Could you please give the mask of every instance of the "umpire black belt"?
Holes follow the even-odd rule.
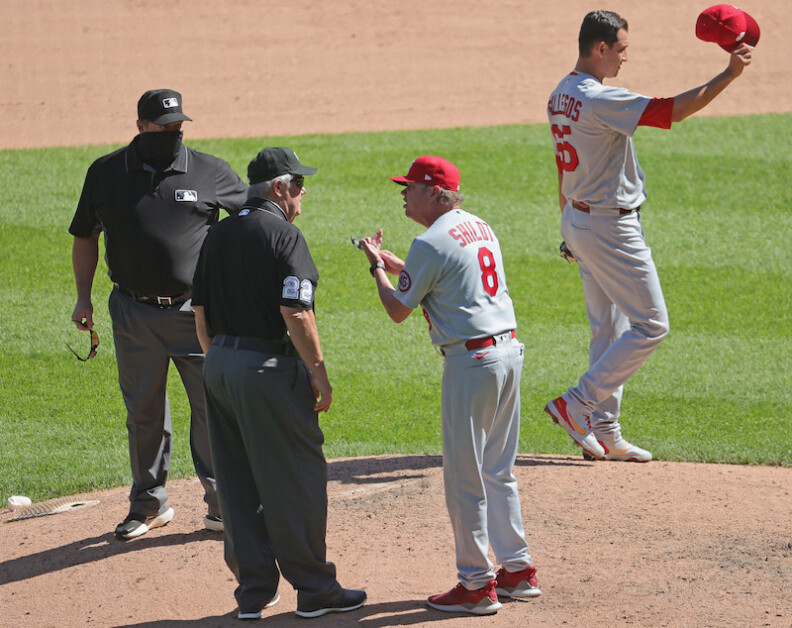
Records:
[[[590,207],[588,204],[573,200],[571,203],[572,207],[577,210],[586,213],[590,213]],[[640,206],[634,209],[618,208],[614,208],[614,210],[617,210],[620,215],[624,215],[632,213],[634,211],[640,211]]]
[[[118,284],[114,284],[119,291],[139,302],[149,305],[156,305],[160,307],[169,307],[182,304],[191,298],[191,293],[189,292],[185,294],[176,296],[147,296],[139,295],[122,287]]]
[[[220,347],[229,348],[236,350],[244,350],[281,355],[292,357],[299,357],[297,352],[293,345],[289,342],[283,341],[269,340],[253,337],[242,337],[223,334],[219,334],[214,337],[212,344]]]

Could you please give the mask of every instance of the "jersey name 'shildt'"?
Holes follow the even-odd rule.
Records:
[[[480,218],[461,209],[455,209],[443,215],[413,242],[400,277],[396,298],[408,307],[416,308],[420,305],[429,324],[429,332],[433,344],[440,346],[472,338],[498,334],[516,327],[512,302],[508,292],[499,242],[490,226]]]
[[[459,241],[460,246],[464,247],[468,244],[484,240],[494,241],[495,237],[493,231],[486,222],[479,221],[466,221],[462,222],[457,226],[449,229],[448,233],[455,239]]]

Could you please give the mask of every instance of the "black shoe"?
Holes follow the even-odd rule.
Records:
[[[350,589],[342,589],[340,595],[332,602],[322,605],[316,605],[309,607],[298,608],[295,615],[306,618],[312,618],[321,616],[331,612],[345,612],[354,610],[363,606],[367,598],[366,592],[362,590]]]
[[[127,540],[141,536],[145,534],[151,529],[167,525],[173,519],[174,513],[173,508],[167,507],[163,512],[153,517],[148,517],[134,513],[130,513],[123,522],[118,525],[115,530],[115,536],[121,540]]]
[[[262,618],[262,610],[254,611],[245,611],[239,610],[237,617],[240,620],[254,620]],[[273,597],[270,600],[264,604],[264,608],[269,608],[277,604],[280,600],[280,596],[278,592],[277,591]]]

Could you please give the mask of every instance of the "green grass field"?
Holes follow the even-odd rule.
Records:
[[[588,328],[577,269],[556,256],[560,240],[555,171],[549,132],[544,125],[190,142],[191,146],[224,157],[242,176],[251,157],[266,144],[295,147],[303,162],[320,168],[308,181],[303,214],[297,223],[305,233],[321,275],[316,313],[335,396],[331,413],[322,416],[328,458],[389,453],[440,452],[441,444],[439,416],[442,360],[429,343],[423,318],[416,314],[397,327],[381,309],[364,255],[349,244],[349,235],[368,235],[383,226],[387,247],[404,256],[421,227],[404,217],[399,189],[386,178],[403,172],[419,154],[440,154],[460,166],[466,208],[489,221],[501,240],[508,280],[527,357],[523,376],[521,452],[577,454],[571,440],[541,412],[545,402],[575,382],[587,364]],[[789,141],[792,136],[792,114],[690,119],[668,132],[641,128],[635,139],[651,193],[641,216],[659,271],[671,317],[671,334],[626,387],[623,406],[624,435],[665,460],[792,465],[792,228]],[[0,498],[19,493],[37,499],[129,484],[125,413],[119,390],[106,300],[111,286],[102,263],[94,285],[95,321],[101,341],[98,358],[81,364],[65,349],[65,340],[87,353],[88,338],[69,323],[75,297],[71,264],[71,237],[67,231],[89,163],[114,146],[0,152],[2,170],[0,223]],[[169,387],[175,434],[171,477],[193,476],[188,446],[187,403],[174,368]]]

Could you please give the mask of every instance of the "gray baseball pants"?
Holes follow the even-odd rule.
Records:
[[[334,565],[326,560],[327,467],[322,448],[324,437],[319,425],[309,371],[303,361],[293,357],[219,346],[216,338],[206,357],[204,369],[210,439],[214,456],[219,500],[225,526],[225,560],[239,583],[235,593],[240,610],[258,611],[277,591],[280,572],[298,591],[298,606],[321,604],[336,597],[341,590]]]
[[[582,406],[581,410],[591,414],[592,429],[595,433],[607,433],[619,429],[620,405],[624,383],[637,371],[669,332],[669,319],[657,271],[645,239],[638,210],[622,216],[617,209],[598,209],[591,206],[590,213],[575,210],[568,202],[562,214],[562,236],[577,257],[589,322],[592,334],[589,350],[589,368],[576,385],[568,389],[568,395]]]
[[[520,383],[525,346],[510,337],[502,343],[470,352],[461,343],[444,347],[445,361],[442,383],[443,468],[446,503],[455,539],[458,580],[471,590],[485,586],[496,576],[488,554],[490,544],[497,562],[512,571],[522,570],[532,563],[525,537],[517,483],[513,470],[519,443],[520,419]]]
[[[146,516],[155,516],[164,508],[168,497],[165,486],[168,474],[172,447],[172,423],[166,388],[169,364],[172,359],[180,375],[190,404],[190,446],[195,469],[205,492],[204,500],[208,505],[208,515],[219,515],[211,453],[206,423],[206,415],[202,376],[203,354],[196,335],[194,317],[189,301],[172,307],[163,308],[138,302],[114,288],[109,298],[109,309],[112,322],[120,387],[127,410],[127,424],[131,469],[133,482],[130,493],[130,512]]]

